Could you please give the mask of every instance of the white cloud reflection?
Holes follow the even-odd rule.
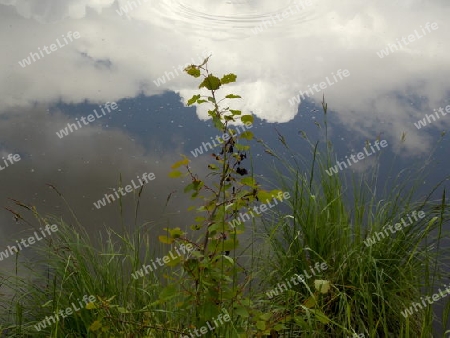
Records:
[[[166,72],[207,50],[212,50],[211,71],[221,74],[231,72],[238,75],[238,83],[228,88],[243,97],[240,108],[270,122],[286,122],[294,118],[298,108],[289,105],[287,99],[339,69],[349,69],[351,77],[323,91],[330,107],[347,126],[367,137],[374,138],[381,130],[386,137],[399,140],[402,132],[408,132],[408,142],[401,148],[408,153],[425,153],[431,144],[425,131],[416,129],[412,123],[434,109],[449,103],[450,96],[448,28],[450,7],[444,0],[431,2],[406,0],[376,2],[311,0],[312,5],[255,35],[250,30],[270,17],[294,5],[294,1],[251,0],[241,1],[178,0],[144,1],[124,17],[115,12],[122,6],[127,6],[128,1],[96,0],[51,0],[37,2],[30,0],[0,0],[0,41],[6,41],[0,72],[3,80],[0,85],[0,111],[14,106],[27,107],[36,103],[53,103],[57,101],[76,103],[86,100],[100,103],[143,94],[154,95],[167,90],[177,91],[185,101],[195,92],[197,81],[187,76],[178,76],[158,87],[152,82]],[[436,22],[440,28],[407,47],[380,60],[376,52],[428,22]],[[80,31],[81,38],[25,68],[17,63],[44,45],[48,45],[68,31]],[[450,118],[442,119],[432,127],[442,129],[450,126]],[[207,119],[206,111],[198,109],[199,118]],[[320,102],[323,93],[316,93],[311,99]],[[401,147],[393,145],[393,149],[399,151]]]

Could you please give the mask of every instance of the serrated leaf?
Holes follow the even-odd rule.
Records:
[[[95,331],[101,328],[102,326],[101,322],[97,320],[93,322],[89,327],[89,328],[91,331]]]
[[[199,86],[199,89],[204,87],[209,90],[216,90],[220,88],[221,84],[220,79],[212,75],[208,75],[202,82]]]
[[[200,72],[200,71],[197,66],[193,65],[190,65],[184,69],[188,74],[196,78],[197,78],[201,75]]]
[[[245,115],[241,116],[241,121],[244,123],[249,123],[253,124],[254,119],[252,115]]]
[[[229,94],[224,97],[230,99],[237,98],[241,98],[241,96],[233,94]]]
[[[221,79],[222,84],[226,84],[228,83],[235,82],[237,77],[235,74],[229,73],[231,74],[228,74],[224,75]]]
[[[187,103],[187,106],[189,106],[195,103],[200,97],[200,95],[193,95],[192,98],[189,99]]]

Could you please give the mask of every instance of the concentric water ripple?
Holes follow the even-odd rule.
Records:
[[[307,5],[305,1],[283,0],[274,1],[238,0],[226,0],[214,1],[208,0],[198,1],[194,4],[188,0],[163,0],[154,10],[161,20],[157,20],[164,26],[170,26],[174,29],[180,28],[186,35],[186,30],[191,31],[196,34],[209,35],[213,32],[219,31],[228,34],[223,34],[224,38],[232,36],[245,38],[249,36],[254,35],[253,30],[265,21],[273,22],[273,26],[267,23],[263,31],[268,31],[272,28],[277,29],[283,28],[283,36],[297,26],[315,18],[317,14],[315,10],[314,0],[311,5]],[[288,13],[286,17],[282,18],[284,12]]]

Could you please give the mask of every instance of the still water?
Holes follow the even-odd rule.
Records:
[[[239,80],[228,89],[244,98],[234,102],[236,108],[256,116],[252,132],[276,147],[276,128],[292,142],[298,142],[298,151],[307,151],[298,136],[299,129],[318,140],[321,136],[316,123],[323,123],[320,103],[324,95],[329,107],[329,132],[340,161],[358,155],[367,140],[384,139],[386,143],[380,169],[380,180],[387,179],[392,171],[398,172],[428,162],[427,176],[418,192],[418,199],[450,173],[449,138],[442,133],[450,127],[449,3],[445,1],[399,0],[394,1],[268,0],[145,0],[126,1],[59,0],[36,3],[23,0],[0,0],[0,38],[2,49],[0,68],[0,199],[5,207],[14,209],[14,199],[36,206],[39,212],[60,215],[69,222],[72,216],[52,186],[57,188],[75,211],[80,221],[93,235],[106,226],[119,228],[120,222],[117,201],[110,197],[102,206],[97,203],[102,197],[121,193],[124,200],[124,219],[130,222],[134,218],[135,188],[120,192],[116,190],[121,176],[124,185],[140,186],[146,181],[139,218],[140,222],[153,222],[158,230],[170,223],[184,225],[190,219],[185,210],[192,203],[181,193],[185,182],[167,178],[170,166],[183,153],[191,158],[194,169],[203,173],[209,155],[192,156],[195,150],[217,134],[209,121],[206,107],[186,107],[185,103],[197,90],[198,82],[183,73],[183,68],[212,54],[208,67],[215,74],[235,73]],[[0,209],[0,249],[29,229],[5,209]],[[372,158],[349,163],[348,173],[363,174],[378,164]],[[256,148],[252,158],[262,174],[271,176],[266,164],[270,160],[262,149]],[[13,260],[2,262],[2,269],[12,269]],[[165,204],[170,194],[172,203]]]

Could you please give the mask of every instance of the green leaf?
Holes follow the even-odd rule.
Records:
[[[96,303],[91,302],[87,304],[86,304],[85,308],[89,310],[94,309],[95,309],[98,307],[94,304]]]
[[[187,185],[184,189],[184,193],[190,192],[189,191],[194,189],[194,187],[193,183],[191,183]]]
[[[122,307],[117,307],[118,312],[122,314],[129,313],[131,312],[126,309]]]
[[[185,233],[178,227],[176,228],[170,229],[164,228],[164,230],[167,230],[170,234],[170,236],[174,238],[178,238]]]
[[[91,331],[95,331],[101,328],[102,326],[101,322],[97,320],[93,322],[89,327],[89,328]]]
[[[221,79],[222,84],[226,84],[228,83],[235,82],[237,77],[235,74],[229,73],[231,74],[228,74],[224,75]]]
[[[167,263],[165,263],[167,266],[172,267],[177,266],[181,261],[180,255],[179,257],[178,254],[172,251],[173,253],[172,255],[176,258],[171,258],[172,257],[172,256],[170,256],[171,260]]]
[[[265,330],[266,326],[264,321],[259,321],[256,323],[256,327],[260,330]]]
[[[178,294],[177,290],[177,286],[175,284],[171,284],[163,289],[159,296],[160,299],[162,300],[166,300],[166,301],[177,296]]]
[[[197,78],[201,75],[200,72],[200,71],[197,66],[193,65],[190,65],[184,69],[188,74],[196,78]]]
[[[221,85],[220,79],[212,75],[208,75],[199,86],[199,89],[204,87],[208,89],[209,90],[218,90]]]
[[[194,95],[188,100],[187,105],[188,106],[189,106],[195,103],[201,96],[199,95]]]
[[[234,115],[241,115],[242,111],[241,113],[241,110],[231,110],[230,108],[230,112]]]
[[[231,239],[229,240],[225,240],[221,246],[221,249],[225,251],[230,251],[235,249],[239,245],[239,241],[237,240]]]
[[[271,317],[271,314],[270,313],[266,313],[259,316],[260,319],[265,321],[269,321]]]
[[[214,116],[213,117],[213,123],[215,127],[216,128],[220,130],[223,130],[224,126],[223,122],[218,117]]]
[[[237,144],[237,142],[234,146],[236,150],[242,151],[246,151],[250,149],[250,146],[246,145]]]
[[[316,298],[313,296],[310,297],[304,302],[304,306],[307,308],[311,308],[315,307],[316,303]]]
[[[321,292],[322,293],[326,293],[329,291],[330,287],[330,281],[326,280],[315,280],[314,283],[315,289]]]
[[[251,123],[253,124],[254,119],[252,115],[244,115],[241,117],[241,121],[245,124],[246,123]]]
[[[232,99],[235,98],[241,98],[241,96],[232,94],[229,94],[224,97],[226,98]]]
[[[202,99],[200,99],[196,101],[198,102],[196,103],[201,104],[209,101]]]
[[[257,196],[260,202],[264,203],[268,200],[272,199],[272,195],[271,193],[264,190],[258,190],[257,192]]]
[[[170,244],[174,242],[174,239],[172,238],[170,238],[166,236],[158,236],[159,241],[162,243],[166,244]]]
[[[183,160],[181,160],[175,163],[170,167],[173,169],[175,169],[183,165],[185,165],[189,164],[189,160],[185,155],[181,155],[183,156]]]
[[[172,178],[176,178],[182,176],[183,174],[183,173],[177,170],[170,172],[168,176]]]
[[[246,308],[242,307],[238,307],[234,309],[236,314],[241,316],[241,317],[245,318],[249,317],[249,314]]]
[[[254,136],[252,132],[250,131],[247,131],[243,132],[240,136],[240,138],[250,140],[252,140]]]
[[[252,187],[256,187],[257,185],[257,184],[254,178],[252,177],[246,177],[242,179],[241,178],[241,183],[248,186]]]

